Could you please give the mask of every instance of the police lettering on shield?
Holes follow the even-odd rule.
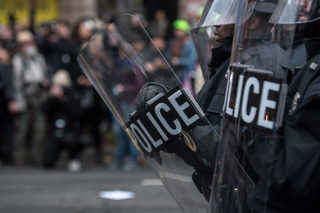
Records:
[[[281,98],[286,92],[286,85],[283,85],[280,80],[272,77],[272,72],[255,69],[248,67],[240,69],[234,64],[229,73],[229,84],[233,86],[229,87],[227,93],[225,100],[224,107],[227,119],[238,119],[240,116],[241,122],[248,124],[252,124],[252,127],[271,129],[271,131],[274,127],[275,118],[278,118],[283,112],[283,105],[279,106]],[[232,88],[237,88],[237,90],[232,90]],[[281,126],[281,122],[276,125]]]
[[[200,123],[203,116],[204,116],[201,110],[197,110],[189,96],[188,92],[177,87],[164,95],[154,97],[157,100],[150,100],[151,104],[146,106],[145,110],[137,115],[131,116],[131,120],[125,126],[127,131],[134,139],[137,143],[140,149],[144,154],[148,154],[159,151],[166,144],[173,142],[181,137],[181,131],[189,131]]]

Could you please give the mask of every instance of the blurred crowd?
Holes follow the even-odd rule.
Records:
[[[96,162],[101,163],[103,158],[100,127],[103,121],[111,124],[114,120],[111,114],[88,79],[82,71],[77,61],[77,56],[93,37],[109,25],[111,20],[98,20],[87,18],[82,18],[74,26],[64,20],[42,24],[40,28],[35,30],[32,18],[29,27],[23,28],[13,20],[10,26],[0,26],[0,161],[11,163],[16,166],[33,165],[54,168],[62,150],[67,150],[69,154],[68,170],[78,172],[81,168],[81,152],[88,146],[94,146]],[[154,42],[173,68],[182,82],[193,92],[193,80],[196,67],[196,52],[189,35],[190,26],[187,21],[179,19],[172,23],[167,20],[165,12],[160,10],[156,12],[153,20],[148,20],[140,13],[134,14],[148,31]],[[134,171],[138,169],[137,157],[138,153],[121,127],[116,125],[111,125],[116,135],[117,148],[113,163],[109,165],[109,170],[120,169],[126,171]],[[121,61],[121,53],[119,53],[119,66],[126,62]],[[120,91],[123,89],[119,84],[116,90]],[[149,66],[151,76],[153,67]],[[135,105],[126,104],[127,108]]]

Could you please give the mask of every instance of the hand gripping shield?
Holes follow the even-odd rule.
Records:
[[[203,113],[193,98],[182,84],[154,44],[140,23],[133,15],[123,15],[108,27],[84,48],[78,57],[78,61],[82,69],[118,121],[126,131],[133,142],[162,181],[164,185],[182,209],[186,212],[206,212],[209,205],[205,198],[210,196],[209,188],[211,187],[213,168],[215,163],[217,146],[219,137],[208,122]]]
[[[210,206],[210,212],[266,212],[272,182],[273,164],[276,158],[276,147],[283,118],[285,101],[287,87],[286,83],[289,73],[293,71],[290,60],[290,50],[293,45],[281,44],[282,36],[286,35],[293,40],[294,30],[284,27],[280,29],[288,29],[289,34],[273,28],[280,27],[268,23],[269,19],[277,4],[269,1],[239,1],[239,13],[237,20],[230,66],[228,72],[228,82],[223,112],[221,139],[218,158],[215,169]],[[252,11],[251,16],[248,18],[242,14],[248,14],[248,10]]]

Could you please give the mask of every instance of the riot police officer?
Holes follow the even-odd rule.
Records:
[[[320,140],[319,127],[320,127],[319,112],[320,92],[319,88],[320,58],[320,44],[319,40],[320,34],[320,15],[319,11],[320,7],[320,0],[312,0],[298,1],[280,1],[276,10],[270,20],[270,23],[283,24],[304,24],[306,27],[305,36],[310,38],[305,42],[307,62],[300,71],[289,87],[287,95],[283,129],[275,139],[276,142],[275,157],[272,162],[274,166],[269,187],[261,187],[260,191],[269,191],[266,212],[320,212],[319,204],[320,196],[319,190],[320,186],[319,180],[320,174],[318,167],[320,160],[319,144]]]
[[[216,39],[221,45],[211,50],[212,55],[208,67],[207,78],[208,80],[198,95],[197,101],[205,113],[207,118],[213,126],[220,125],[223,102],[227,83],[226,76],[229,64],[230,53],[231,49],[233,32],[239,1],[215,1],[209,0],[202,17],[194,31],[198,31],[202,28],[210,26],[215,26],[216,28],[214,32]],[[268,0],[266,1],[257,1],[255,5],[247,9],[246,17],[242,20],[243,30],[247,33],[246,38],[237,43],[239,50],[239,54],[235,60],[239,63],[255,66],[256,68],[271,67],[277,77],[278,76],[285,79],[286,69],[293,69],[290,63],[285,61],[285,52],[278,44],[273,42],[271,31],[272,25],[267,22],[276,6],[275,0]],[[281,58],[275,58],[274,52],[282,52],[276,55]],[[221,14],[214,11],[223,11]],[[211,17],[219,17],[217,20]],[[196,50],[205,50],[198,48]]]
[[[202,28],[210,26],[217,26],[214,32],[216,39],[220,44],[220,46],[212,49],[212,57],[209,64],[209,70],[207,73],[207,81],[198,95],[197,101],[202,109],[205,113],[207,118],[218,134],[221,132],[221,115],[224,103],[227,83],[227,75],[230,62],[230,55],[234,25],[239,6],[239,1],[229,1],[208,1],[202,17],[194,30],[200,33]],[[238,40],[236,44],[239,50],[239,54],[235,54],[235,61],[242,64],[253,66],[257,68],[268,68],[274,73],[276,77],[280,77],[284,79],[286,75],[286,69],[290,69],[290,65],[282,57],[286,55],[284,50],[278,44],[273,42],[271,31],[272,25],[267,22],[276,6],[275,1],[255,1],[254,4],[249,4],[245,9],[245,16],[237,24],[241,25],[242,32],[246,32],[246,37]],[[211,141],[208,144],[198,143],[199,150],[202,144],[210,151],[204,152],[203,156],[210,162],[213,168],[217,157],[218,141]],[[200,170],[196,172],[199,180],[202,173]],[[210,177],[207,181],[211,183]],[[274,57],[276,55],[279,57]]]
[[[277,118],[278,112],[281,107],[277,100],[285,89],[281,83],[293,69],[288,55],[279,43],[274,42],[271,31],[274,25],[268,21],[276,7],[277,1],[269,0],[245,1],[239,1],[239,12],[235,29],[234,43],[230,63],[226,88],[226,93],[222,109],[223,115],[221,130],[220,146],[213,181],[210,208],[210,212],[249,212],[265,208],[267,200],[267,190],[259,194],[255,194],[261,187],[267,185],[269,181],[261,181],[264,175],[267,180],[271,179],[272,164],[274,145],[270,139],[274,136],[273,126],[278,124]],[[260,143],[253,145],[252,141],[259,139]],[[266,164],[261,163],[259,159]],[[255,152],[257,150],[262,152]]]
[[[234,28],[234,24],[236,20],[236,11],[238,7],[238,1],[233,1],[209,0],[204,8],[203,13],[195,28],[190,32],[196,45],[196,49],[198,54],[198,60],[203,70],[203,74],[206,82],[200,91],[197,96],[197,102],[206,115],[206,117],[215,130],[215,136],[208,134],[208,129],[205,127],[197,128],[193,131],[197,133],[193,135],[200,135],[204,136],[197,144],[197,148],[202,153],[202,157],[206,159],[210,164],[210,169],[196,169],[192,176],[195,184],[209,202],[213,171],[218,147],[220,128],[221,115],[223,102],[227,79],[226,81],[225,75],[228,69],[230,59],[232,43],[232,39]],[[218,45],[210,50],[209,49],[212,45]],[[211,57],[209,61],[207,61],[208,58],[207,53]],[[229,15],[231,14],[235,15],[232,17]]]
[[[211,49],[211,58],[209,61],[205,61],[205,65],[202,65],[204,71],[206,82],[201,90],[198,94],[197,101],[200,106],[213,126],[220,124],[220,118],[226,85],[225,75],[228,69],[229,63],[229,59],[231,54],[232,40],[238,5],[238,1],[233,1],[209,0],[205,7],[201,18],[196,26],[192,31],[193,39],[197,41],[208,32],[209,35],[205,35],[207,38],[207,43],[209,43],[209,39],[210,34],[214,34],[214,39],[218,45],[218,46]],[[198,56],[202,56],[207,50],[204,46],[199,46],[200,42],[194,42],[199,45],[197,47]],[[230,14],[235,15],[230,18]],[[199,59],[200,63],[203,59]]]

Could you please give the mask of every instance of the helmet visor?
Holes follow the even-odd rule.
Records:
[[[270,23],[281,24],[288,24],[305,23],[315,21],[319,19],[320,19],[320,15],[319,0],[279,0],[278,4],[275,11],[274,12],[269,21]]]
[[[191,31],[191,35],[196,47],[198,58],[202,71],[203,77],[206,78],[207,76],[208,66],[207,66],[211,57],[211,48],[219,47],[220,43],[217,41],[214,33],[215,29],[215,26],[234,24],[236,23],[238,11],[239,4],[239,0],[208,0],[202,12],[201,18],[196,25]]]
[[[195,28],[214,26],[220,25],[233,24],[236,22],[239,2],[238,0],[208,0],[208,1],[203,11],[203,13],[200,19]]]

